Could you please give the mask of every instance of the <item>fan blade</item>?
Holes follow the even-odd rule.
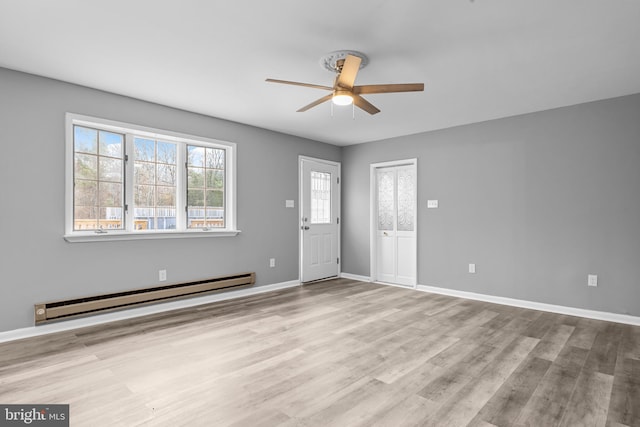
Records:
[[[333,95],[334,94],[329,94],[297,110],[297,112],[304,112],[318,105],[331,99]]]
[[[336,81],[336,86],[349,89],[350,90],[352,89],[358,72],[360,67],[361,62],[361,58],[353,55],[347,55],[342,68],[341,72],[338,77]]]
[[[371,85],[353,86],[353,94],[368,94],[383,93],[406,92],[424,91],[424,83],[409,83],[407,84],[385,84]]]
[[[266,79],[265,82],[270,82],[284,84],[300,86],[314,88],[328,90],[333,90],[333,88],[331,87],[320,85],[311,84],[298,82],[282,80],[272,79]]]
[[[380,110],[372,104],[360,96],[354,93],[353,97],[353,101],[355,105],[372,115],[377,113],[381,111]]]

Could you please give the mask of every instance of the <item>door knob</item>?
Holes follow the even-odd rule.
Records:
[[[311,228],[308,226],[301,226],[301,229],[304,230],[308,230]]]
[[[384,236],[388,236],[388,234],[385,230],[385,232],[383,232]]]

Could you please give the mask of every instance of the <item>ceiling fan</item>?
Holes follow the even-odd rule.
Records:
[[[369,94],[424,91],[424,83],[394,84],[354,85],[357,74],[360,69],[367,65],[368,59],[365,54],[355,51],[337,51],[329,54],[321,59],[321,64],[327,69],[337,73],[332,87],[327,86],[267,78],[266,81],[276,83],[308,87],[332,92],[297,110],[297,112],[304,112],[318,105],[330,100],[337,105],[348,105],[353,104],[372,115],[381,111],[360,95]]]

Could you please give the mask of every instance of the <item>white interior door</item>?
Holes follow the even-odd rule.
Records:
[[[416,286],[416,271],[417,253],[416,230],[417,197],[416,186],[416,163],[406,165],[381,167],[374,168],[375,190],[375,264],[375,280],[395,284],[411,286]]]
[[[300,223],[301,235],[301,282],[307,282],[336,276],[340,273],[339,234],[340,198],[339,188],[340,172],[339,164],[301,157],[300,161],[301,219]]]

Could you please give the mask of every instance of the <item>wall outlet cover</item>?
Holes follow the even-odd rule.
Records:
[[[438,208],[438,200],[428,200],[427,203],[427,208]]]
[[[469,273],[475,274],[476,272],[476,265],[471,263],[469,265]]]
[[[597,287],[598,283],[598,277],[597,275],[589,274],[588,277],[588,286],[593,287]]]

